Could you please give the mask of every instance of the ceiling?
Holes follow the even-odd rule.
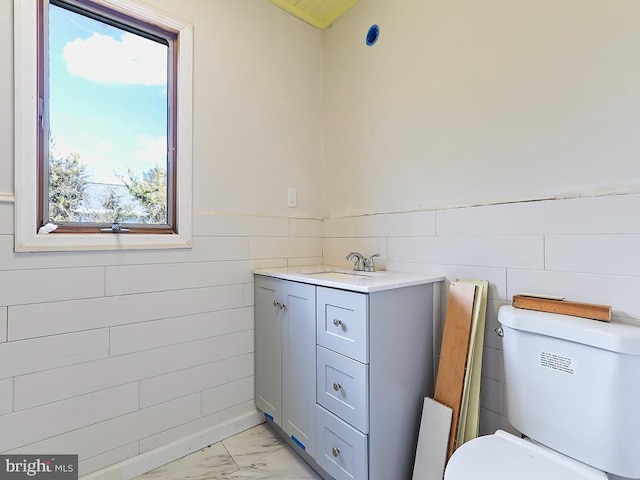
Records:
[[[272,3],[309,24],[319,29],[323,30],[330,26],[335,20],[356,4],[360,0],[268,0]]]

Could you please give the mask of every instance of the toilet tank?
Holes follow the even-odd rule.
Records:
[[[606,472],[625,477],[640,478],[640,327],[613,322],[609,323],[569,316],[518,309],[510,306],[502,306],[498,316],[504,332],[503,342],[507,415],[510,423],[522,433],[534,440],[561,453]]]

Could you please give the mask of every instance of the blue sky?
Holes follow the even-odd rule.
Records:
[[[155,165],[166,166],[166,131],[167,107],[166,72],[167,47],[158,43],[101,23],[52,5],[49,12],[50,96],[50,124],[57,151],[64,156],[72,151],[78,152],[83,162],[88,165],[93,182],[120,183],[113,171],[123,174],[130,168],[139,175]]]

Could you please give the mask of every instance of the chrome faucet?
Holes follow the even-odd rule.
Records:
[[[346,260],[349,261],[354,260],[354,268],[352,268],[356,271],[364,271],[365,269],[365,265],[366,261],[364,257],[361,253],[355,252],[351,252],[346,256]]]
[[[374,259],[376,257],[380,257],[379,253],[371,256],[367,259],[364,260],[364,271],[369,272],[375,272]]]

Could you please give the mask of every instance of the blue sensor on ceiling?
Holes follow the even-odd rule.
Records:
[[[380,29],[378,25],[374,23],[368,30],[366,37],[366,45],[369,46],[373,46],[377,41],[379,37],[380,33]]]

